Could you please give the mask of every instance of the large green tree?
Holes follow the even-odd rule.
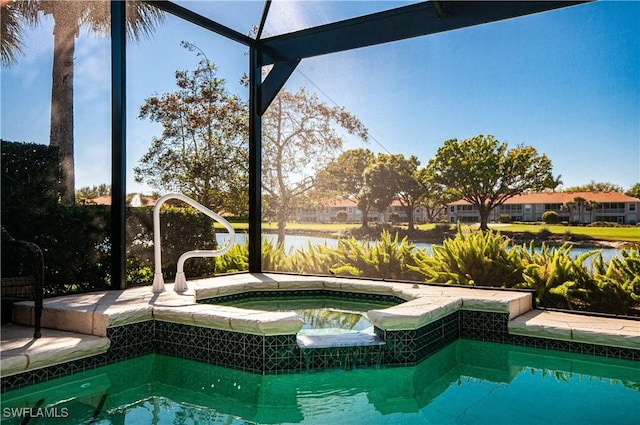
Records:
[[[213,210],[225,209],[236,214],[247,213],[248,206],[248,108],[246,103],[225,88],[225,80],[216,76],[216,66],[194,45],[182,42],[183,47],[196,52],[200,59],[194,71],[175,71],[176,91],[149,97],[141,107],[139,117],[160,123],[163,128],[162,136],[153,138],[149,151],[141,158],[139,166],[134,169],[136,182],[145,183],[158,190],[181,192]]]
[[[386,208],[396,199],[400,202],[408,219],[408,231],[414,230],[414,211],[425,190],[420,182],[418,169],[420,162],[416,156],[406,157],[402,154],[387,154],[381,153],[365,172],[366,182],[370,187],[371,193],[375,193],[376,205],[378,209]]]
[[[396,173],[396,169],[392,166],[392,162],[387,154],[378,154],[374,161],[365,169],[363,174],[364,180],[364,185],[358,196],[358,206],[361,210],[365,206],[368,210],[373,209],[381,213],[387,211],[396,197],[399,190],[398,181]]]
[[[627,191],[624,193],[628,196],[631,196],[640,199],[640,183],[637,183],[633,186]]]
[[[110,196],[111,192],[111,185],[103,183],[99,185],[90,187],[88,186],[80,188],[76,190],[76,198],[84,199],[88,199],[103,196]]]
[[[564,188],[563,192],[618,192],[622,193],[623,189],[622,187],[613,183],[607,182],[597,182],[593,180],[589,183],[584,185],[575,186]]]
[[[43,16],[50,16],[54,21],[53,34],[54,39],[53,54],[50,128],[50,146],[58,146],[62,171],[62,189],[61,202],[71,204],[75,202],[74,123],[73,97],[75,41],[83,27],[99,34],[108,34],[110,29],[110,0],[18,0],[14,2],[2,2],[2,62],[7,65],[15,62],[22,49],[21,39],[25,24],[37,24]],[[163,13],[150,3],[141,1],[129,1],[127,5],[127,33],[130,38],[137,39],[152,32],[162,19]]]
[[[395,176],[397,191],[396,196],[405,211],[408,219],[408,232],[414,231],[414,222],[415,224],[414,212],[425,192],[425,187],[421,184],[419,167],[420,162],[416,156],[412,155],[407,158],[401,154],[396,154],[392,155],[387,155],[385,159],[389,168]]]
[[[343,139],[335,127],[341,127],[349,133],[367,140],[367,130],[355,116],[339,107],[331,107],[320,101],[317,96],[302,88],[294,93],[282,89],[262,118],[262,139],[263,143],[262,160],[263,175],[262,186],[265,196],[269,201],[270,209],[275,213],[278,229],[277,243],[283,243],[286,224],[295,208],[299,206],[306,194],[313,186],[313,176],[329,162],[342,147]]]
[[[434,222],[446,217],[447,203],[454,201],[456,197],[448,187],[436,183],[432,172],[429,167],[424,167],[418,171],[418,177],[422,190],[418,205],[424,209],[429,222]]]
[[[435,182],[447,187],[460,198],[472,204],[478,209],[480,220],[480,229],[488,230],[488,218],[491,211],[513,197],[529,191],[535,192],[554,187],[557,181],[552,174],[552,164],[545,154],[540,155],[533,146],[519,146],[509,149],[507,143],[500,142],[492,136],[479,135],[471,138],[462,140],[452,139],[445,141],[429,164]]]
[[[370,206],[366,203],[366,199],[360,199],[361,192],[365,184],[364,175],[365,169],[374,161],[375,157],[370,150],[362,148],[358,148],[345,151],[335,159],[331,161],[321,170],[317,174],[315,180],[315,185],[319,192],[331,197],[335,196],[353,200],[359,204],[359,208],[362,213],[362,227],[366,227],[368,223],[368,213]]]

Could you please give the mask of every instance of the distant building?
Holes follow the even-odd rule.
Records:
[[[154,207],[156,202],[155,198],[144,196],[145,195],[134,194],[131,198],[127,203],[127,206],[136,207]],[[95,198],[87,199],[85,202],[86,205],[111,205],[111,196],[100,196]]]
[[[319,223],[333,223],[337,221],[337,213],[340,211],[345,211],[347,215],[346,223],[358,223],[362,222],[362,212],[357,206],[357,202],[346,199],[329,200],[321,206],[312,208],[301,208],[296,215],[296,221],[300,222]],[[397,213],[401,221],[407,221],[408,219],[405,209],[398,200],[394,200],[389,208],[383,212],[379,212],[375,210],[369,210],[368,217],[369,222],[376,222],[385,223],[389,221],[392,214]],[[427,219],[426,209],[419,207],[414,208],[414,221],[417,223],[425,223]]]
[[[346,199],[339,199],[328,201],[322,206],[301,208],[298,212],[296,219],[298,222],[317,223],[331,223],[336,222],[336,218],[338,211],[345,211],[347,214],[346,222],[358,222],[362,220],[362,213],[357,207],[357,203],[354,201]]]
[[[542,221],[542,214],[547,211],[553,211],[557,212],[561,221],[581,223],[602,222],[614,222],[620,224],[637,224],[640,210],[640,199],[629,196],[616,192],[555,192],[551,193],[535,193],[519,195],[509,199],[502,205],[491,211],[488,221],[498,221],[500,216],[504,214],[509,215],[513,221],[530,222]],[[464,199],[448,204],[447,212],[448,222],[479,222],[479,214],[475,207]],[[561,207],[567,203],[572,202],[576,198],[582,198],[586,201],[593,201],[597,203],[594,209],[585,205],[580,207],[576,206],[569,211]]]

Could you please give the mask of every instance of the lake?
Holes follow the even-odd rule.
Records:
[[[287,252],[299,249],[305,250],[310,242],[313,245],[322,244],[334,248],[338,246],[338,239],[298,235],[286,235],[284,245]],[[601,249],[603,259],[608,262],[615,256],[619,254],[620,250],[611,248]],[[216,233],[217,242],[220,246],[224,246],[228,242],[229,238],[228,233]],[[573,247],[571,253],[575,256],[594,250],[591,248]],[[417,248],[430,250],[433,244],[429,243],[413,243]],[[246,239],[247,235],[243,233],[236,233],[236,243],[244,243]],[[264,234],[263,239],[271,240],[275,244],[277,236],[273,234]]]

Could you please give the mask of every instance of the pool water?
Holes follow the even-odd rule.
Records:
[[[346,333],[367,332],[373,333],[372,325],[365,313],[370,310],[387,308],[397,304],[390,302],[379,302],[350,300],[343,298],[316,298],[289,296],[280,298],[262,298],[258,299],[252,298],[225,303],[225,305],[249,309],[265,311],[294,311],[303,319],[304,324],[299,334]]]
[[[17,424],[24,421],[19,409],[36,407],[60,418],[35,417],[28,424],[62,423],[81,424],[356,424],[378,425],[383,424],[637,424],[640,416],[640,367],[634,362],[459,339],[415,367],[355,369],[263,376],[160,355],[150,355],[2,394],[2,423]]]

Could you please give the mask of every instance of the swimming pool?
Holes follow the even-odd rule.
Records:
[[[461,339],[444,348],[416,366],[406,367],[353,369],[278,375],[259,375],[156,354],[141,357],[2,394],[2,423],[17,424],[24,420],[23,412],[65,416],[65,420],[37,418],[29,423],[162,424],[332,424],[336,423],[363,424],[538,424],[542,423],[583,424],[635,424],[640,414],[640,371],[636,362]]]

